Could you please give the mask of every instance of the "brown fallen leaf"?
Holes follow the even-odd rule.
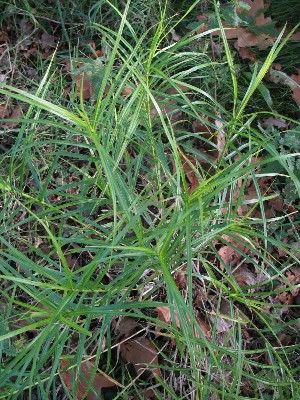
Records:
[[[217,333],[221,333],[229,331],[233,323],[233,319],[230,302],[226,299],[222,297],[218,314],[214,312],[211,313],[210,318],[211,322],[216,325],[216,329]]]
[[[183,168],[189,193],[190,193],[196,188],[199,186],[199,181],[197,176],[195,172],[197,169],[197,164],[195,158],[188,154],[183,153],[180,149],[180,160],[182,164],[182,168]],[[174,161],[172,160],[173,172],[175,175],[176,171],[176,165]]]
[[[160,306],[155,308],[158,314],[157,318],[167,324],[171,324],[172,320],[170,309],[168,306]],[[179,329],[180,328],[180,324],[176,310],[175,309],[174,313],[176,325]]]
[[[2,104],[1,106],[0,104],[0,119],[2,119],[6,118],[9,114],[8,108],[6,104]]]
[[[294,297],[291,292],[284,290],[286,289],[286,287],[284,286],[280,286],[276,288],[278,289],[277,290],[283,289],[284,291],[280,293],[275,296],[275,300],[279,301],[280,303],[288,305],[292,305],[294,302]]]
[[[247,59],[253,62],[256,62],[257,60],[257,59],[254,53],[252,53],[249,49],[245,47],[241,47],[238,45],[238,41],[237,40],[234,44],[234,46],[238,52],[240,57],[243,59]]]
[[[84,72],[83,74],[79,74],[75,76],[75,82],[77,90],[77,96],[80,97],[81,95],[81,90],[82,92],[82,96],[84,100],[90,99],[91,98],[93,93],[92,80],[91,78],[85,76]]]
[[[22,115],[22,110],[21,106],[15,106],[9,118],[14,119],[19,119]],[[15,127],[20,123],[18,122],[9,122],[5,125],[11,128]]]
[[[251,286],[261,282],[265,280],[266,278],[264,274],[260,271],[258,271],[252,272],[247,266],[243,264],[234,270],[233,275],[235,277],[236,281],[240,287]]]
[[[157,318],[167,324],[171,324],[172,319],[170,309],[168,306],[160,306],[155,308],[158,314]],[[198,324],[202,330],[207,340],[211,340],[211,334],[209,325],[206,322],[203,318],[197,317],[196,316],[196,320]],[[175,319],[175,320],[177,328],[180,328],[180,322],[178,316],[178,314],[175,309],[174,313]],[[196,337],[200,337],[198,330],[195,330],[195,335]],[[160,328],[157,328],[156,331],[158,333],[160,332]],[[190,321],[189,317],[187,316],[188,320]]]
[[[298,69],[298,74],[292,74],[291,77],[297,84],[299,86],[294,88],[292,90],[292,96],[296,103],[300,106],[300,69]]]
[[[186,272],[186,263],[183,264],[183,265],[178,268],[174,274],[174,280],[178,289],[182,290],[187,288],[187,276],[185,270]]]
[[[172,111],[176,110],[178,101],[174,98],[170,98],[170,96],[178,94],[178,90],[174,87],[170,87],[170,88],[166,90],[165,95],[163,95],[159,96],[156,100],[159,107],[161,111],[163,116],[165,116],[172,112]],[[182,113],[181,111],[177,111],[172,114],[170,118],[171,122],[175,122],[180,119],[182,118]],[[158,114],[157,108],[154,106],[150,112],[150,117],[152,121]],[[179,90],[184,93],[188,91],[188,88],[184,85],[179,83],[178,88]]]
[[[154,400],[158,397],[156,397],[154,392],[152,388],[145,390],[142,395],[143,395],[143,399],[146,400]]]
[[[47,52],[54,50],[57,44],[59,39],[57,36],[53,36],[46,33],[43,33],[41,37],[41,46],[44,51]]]
[[[218,253],[224,264],[224,265],[229,266],[233,267],[239,262],[243,255],[242,254],[247,254],[250,252],[250,249],[243,244],[239,242],[235,239],[227,235],[223,234],[222,238],[228,242],[230,244],[224,244],[218,251]],[[222,270],[223,269],[223,265],[221,265]]]
[[[138,339],[126,342],[120,343],[120,352],[123,359],[133,365],[137,373],[140,374],[150,369],[152,374],[160,376],[160,372],[159,368],[155,367],[148,366],[145,364],[158,364],[158,353],[155,346],[151,341],[143,337]]]
[[[255,19],[256,26],[261,26],[269,23],[273,21],[272,20],[271,17],[265,17],[263,12],[266,8],[266,6],[264,2],[264,0],[242,0],[250,6],[250,8],[247,13],[248,16],[256,16]],[[239,12],[238,9],[237,12]]]
[[[108,377],[104,375],[97,373],[93,381],[92,386],[95,390],[96,394],[90,389],[88,389],[88,382],[90,382],[95,366],[91,361],[82,362],[80,366],[79,376],[75,376],[76,371],[76,367],[69,369],[73,364],[74,359],[70,357],[70,358],[61,360],[60,365],[62,370],[61,375],[63,381],[66,386],[70,392],[76,399],[80,400],[84,398],[88,400],[97,400],[103,388],[112,387],[118,383],[112,379],[108,379]],[[74,392],[75,388],[75,381],[77,384],[77,389],[76,393]],[[86,392],[86,396],[84,396]]]
[[[270,127],[268,126],[279,128],[287,128],[288,126],[288,124],[286,120],[282,118],[269,117],[263,121],[263,127]]]
[[[229,26],[224,23],[223,22],[223,26],[225,30],[225,35],[227,39],[237,39],[237,45],[239,48],[243,48],[255,46],[258,46],[259,49],[263,49],[274,44],[276,38],[263,33],[259,34],[259,35],[253,32],[248,31],[247,29],[241,26],[239,27],[235,27]],[[270,17],[265,17],[262,11],[266,9],[265,8],[264,0],[245,0],[244,3],[247,3],[250,7],[246,15],[254,17],[255,25],[258,27],[268,24],[272,21]],[[200,27],[197,33],[201,33],[207,31],[210,20],[206,14],[202,14],[197,17]],[[212,36],[221,36],[220,30],[216,30],[216,31],[212,33]],[[243,12],[244,8],[237,8],[237,14]]]
[[[121,318],[118,322],[115,318],[112,322],[112,325],[117,333],[118,337],[122,337],[123,339],[127,338],[137,331],[138,325],[138,324],[134,318],[128,317],[123,317],[125,318]]]
[[[126,84],[124,87],[125,88],[121,91],[121,95],[123,96],[127,96],[131,94],[133,89],[132,88],[132,87]]]

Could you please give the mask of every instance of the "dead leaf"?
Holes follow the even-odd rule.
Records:
[[[265,17],[263,12],[266,8],[264,1],[265,0],[242,0],[250,6],[250,8],[247,13],[248,16],[255,16],[256,14],[255,22],[258,27],[269,23],[273,21],[272,20],[271,17]]]
[[[196,188],[199,186],[199,182],[198,177],[196,173],[196,171],[198,171],[197,167],[197,163],[194,157],[188,154],[183,153],[180,149],[180,158],[186,179],[189,193],[190,193]],[[203,169],[207,170],[210,168],[210,164],[208,164],[206,160],[205,160],[203,164]],[[172,161],[173,171],[174,175],[176,172],[176,166],[174,161]]]
[[[187,276],[185,270],[186,272],[186,263],[185,263],[180,267],[178,268],[174,274],[174,280],[178,289],[182,290],[187,288]]]
[[[204,13],[196,17],[197,21],[198,20],[200,27],[197,31],[198,34],[202,33],[208,30],[208,25],[210,21],[210,18]]]
[[[268,126],[279,128],[287,128],[288,126],[288,124],[286,120],[282,118],[269,117],[263,121],[263,127],[270,127]]]
[[[223,22],[223,26],[225,30],[225,35],[227,39],[237,39],[237,45],[239,48],[243,48],[255,46],[258,46],[259,49],[263,49],[274,44],[276,38],[263,33],[259,34],[259,35],[253,32],[248,31],[247,29],[241,26],[239,27],[235,27],[229,26],[224,23]],[[263,12],[260,12],[265,9],[265,5],[263,0],[245,0],[244,2],[248,4],[250,7],[246,14],[249,16],[255,16],[255,25],[258,27],[268,24],[272,21],[270,17],[265,17]],[[208,25],[210,21],[209,17],[205,14],[200,14],[197,18],[201,26],[197,33],[202,33],[208,29]],[[221,36],[220,29],[211,34],[214,36]],[[239,8],[241,9],[237,9],[237,13],[243,12],[243,8]]]
[[[170,309],[168,306],[160,306],[155,308],[158,314],[157,318],[167,324],[171,324],[172,319]],[[178,317],[178,315],[176,311],[174,311],[175,320],[176,324],[177,327],[180,328],[180,323]]]
[[[213,312],[210,316],[210,319],[212,323],[216,324],[216,329],[217,333],[221,333],[229,331],[233,323],[232,318],[233,318],[229,301],[223,298],[221,300],[220,307],[218,315]],[[222,317],[224,316],[225,318]]]
[[[300,284],[300,269],[296,268],[290,268],[288,272],[287,270],[287,277],[290,283],[294,285],[299,284]],[[294,243],[298,245],[299,248],[299,243]]]
[[[0,34],[0,43],[7,42],[9,40],[8,33],[4,31],[1,31]]]
[[[0,104],[0,119],[2,119],[6,118],[9,114],[8,108],[6,104],[2,104],[1,106]]]
[[[222,121],[218,120],[215,120],[215,122],[217,130],[216,142],[218,151],[218,155],[217,157],[218,159],[223,156],[223,152],[225,148],[226,140],[226,136],[223,128],[223,124]]]
[[[275,296],[275,300],[279,301],[280,303],[288,305],[292,305],[294,301],[294,296],[288,291],[283,291],[283,292],[278,294]],[[276,290],[284,289],[282,290],[286,290],[285,286],[280,286],[276,288],[278,289]]]
[[[148,389],[143,392],[143,396],[144,400],[154,400],[156,399],[154,391],[150,388],[151,389]]]
[[[291,78],[297,83],[298,87],[294,87],[292,90],[292,96],[294,100],[295,100],[298,105],[300,105],[300,69],[298,69],[298,74],[293,74],[292,73]]]
[[[170,308],[167,306],[159,306],[161,307],[156,307],[156,310],[158,314],[157,318],[167,324],[171,325],[172,318],[171,315]],[[208,341],[209,340],[211,339],[211,334],[209,325],[207,324],[205,320],[199,317],[196,317],[196,320],[203,332]],[[180,320],[179,322],[178,314],[175,309],[174,313],[175,319],[175,320],[177,328],[180,328]],[[198,338],[199,336],[200,338],[199,333],[196,329],[195,334]],[[159,326],[156,330],[156,332],[160,333],[160,329]],[[190,321],[189,317],[187,316],[188,321]]]
[[[9,118],[14,119],[19,119],[22,115],[22,110],[21,106],[15,106]],[[9,122],[5,125],[11,128],[15,127],[20,123],[18,122]]]
[[[91,54],[90,57],[90,58],[94,59],[98,58],[103,57],[106,55],[102,50],[97,50],[93,49],[95,50],[95,54]]]
[[[177,106],[177,99],[173,98],[170,98],[170,96],[178,94],[178,90],[182,91],[184,93],[188,91],[188,88],[184,85],[179,83],[178,88],[178,89],[174,87],[171,87],[165,91],[165,96],[159,96],[156,100],[159,107],[161,111],[163,116],[165,116],[172,112],[176,110]],[[183,112],[179,111],[173,113],[170,118],[171,122],[174,122],[182,118],[182,113]],[[153,107],[151,111],[150,112],[150,116],[151,120],[155,118],[157,116],[158,112],[156,107]]]
[[[112,321],[112,325],[117,333],[118,337],[127,338],[137,331],[138,325],[138,324],[134,318],[128,317],[123,317],[125,318],[120,318],[119,322],[115,319]]]
[[[41,37],[41,45],[42,49],[46,52],[48,52],[55,49],[58,42],[58,37],[50,35],[46,33],[43,33]]]
[[[176,33],[174,29],[172,29],[171,32],[172,37],[173,41],[177,42],[178,41],[181,39],[181,36]]]
[[[81,95],[81,89],[82,91],[82,95],[84,100],[90,99],[91,98],[93,94],[92,79],[88,77],[87,77],[83,74],[79,74],[75,76],[75,82],[77,90],[77,94],[79,98]]]
[[[198,324],[203,332],[205,336],[208,341],[211,341],[211,331],[210,327],[204,319],[199,317],[196,317],[196,320]],[[201,338],[201,336],[197,330],[195,330],[195,336],[199,338]]]
[[[250,251],[250,249],[235,239],[227,235],[223,234],[222,238],[228,242],[230,244],[224,244],[218,251],[218,253],[223,262],[226,266],[230,266],[232,267],[236,265],[240,260],[242,258],[243,254],[248,254]],[[223,265],[221,265],[222,270],[223,269]],[[237,251],[240,250],[240,252]],[[239,253],[241,252],[242,254]]]
[[[278,84],[286,85],[287,86],[292,90],[299,88],[298,76],[294,75],[290,76],[283,72],[272,68],[270,68],[267,75],[266,76],[270,81],[275,83]]]
[[[158,367],[151,368],[151,366],[146,366],[146,364],[158,364],[158,353],[153,343],[145,337],[134,340],[128,342],[124,342],[120,344],[120,349],[121,355],[124,360],[133,364],[137,374],[141,374],[146,370],[151,370],[152,374],[160,376],[160,371]]]
[[[67,254],[65,258],[69,268],[71,269],[69,270],[75,270],[79,267],[78,258],[78,257],[70,255],[72,254]]]
[[[238,45],[238,41],[237,40],[234,44],[234,46],[238,52],[240,57],[243,59],[247,59],[253,62],[256,62],[257,60],[257,59],[254,53],[252,53],[249,49],[245,47],[241,47]]]
[[[62,359],[60,363],[61,369],[62,369],[61,376],[64,383],[72,395],[76,397],[76,399],[83,399],[84,394],[87,392],[86,399],[89,400],[97,400],[103,388],[112,387],[118,383],[112,379],[111,380],[104,375],[97,373],[93,381],[92,385],[95,390],[96,394],[94,394],[92,390],[88,390],[88,383],[91,379],[95,365],[90,361],[82,362],[80,366],[79,373],[79,377],[75,375],[76,371],[76,367],[69,369],[67,369],[73,365],[73,358],[66,359]],[[75,386],[75,382],[78,383],[76,393],[74,393]]]
[[[265,280],[266,279],[264,275],[261,271],[257,271],[253,272],[245,265],[240,266],[234,270],[233,275],[235,277],[236,281],[240,287],[250,286],[255,285]]]
[[[124,88],[121,92],[122,97],[123,96],[127,96],[131,94],[132,92],[132,87],[126,84]]]

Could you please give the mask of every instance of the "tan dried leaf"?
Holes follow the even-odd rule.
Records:
[[[298,105],[300,105],[300,69],[298,69],[298,73],[297,75],[295,74],[291,75],[291,78],[297,83],[298,87],[294,87],[292,90],[292,96],[294,100],[295,100]]]
[[[132,92],[132,87],[126,84],[124,88],[121,92],[122,97],[123,96],[127,96],[131,94]]]
[[[241,251],[241,253],[247,254],[250,252],[250,249],[235,239],[227,235],[223,234],[222,238],[228,242],[230,244],[224,244],[218,251],[218,253],[221,258],[223,262],[226,266],[234,266],[239,262],[242,257],[242,254],[240,254],[237,250]],[[235,248],[237,249],[236,251]]]
[[[160,375],[160,371],[158,367],[151,368],[150,366],[146,366],[146,364],[158,364],[158,353],[155,346],[151,341],[146,338],[139,338],[139,339],[121,343],[120,348],[121,355],[124,360],[131,363],[134,367],[137,373],[140,374],[149,369],[155,375]]]
[[[276,127],[280,129],[281,128],[287,128],[288,126],[288,124],[286,120],[282,118],[268,117],[270,118],[265,119],[263,123],[263,127],[267,127],[271,126],[272,127]]]
[[[45,52],[48,52],[56,47],[58,41],[58,37],[56,36],[50,35],[46,33],[43,33],[41,37],[41,46],[44,51],[45,49]]]
[[[156,307],[156,310],[158,314],[158,319],[168,324],[171,324],[172,319],[170,309],[168,306],[159,306],[161,307]],[[203,332],[207,339],[208,340],[212,339],[211,338],[210,328],[203,318],[197,317],[196,316],[196,320]],[[178,314],[175,309],[174,313],[175,317],[175,320],[177,328],[180,328],[180,322],[178,316]],[[200,338],[199,333],[196,329],[195,334],[198,338],[199,336]],[[191,319],[187,316],[188,322]],[[160,331],[159,327],[156,331],[158,332]]]
[[[196,169],[197,171],[197,164],[194,157],[190,156],[192,155],[185,154],[181,151],[180,158],[185,175],[187,180],[189,184],[189,193],[190,193],[196,188],[199,186],[199,181],[197,176],[195,172]],[[173,166],[175,165],[174,163]]]
[[[231,308],[229,301],[223,298],[221,300],[219,312],[218,314],[214,313],[210,314],[210,319],[212,323],[216,324],[216,329],[217,333],[221,333],[229,331],[233,323],[232,317]]]
[[[21,106],[16,106],[13,110],[9,118],[14,119],[19,119],[22,115],[22,110]],[[12,128],[17,126],[20,123],[18,122],[9,122],[5,125]]]
[[[95,367],[94,363],[87,361],[81,363],[79,373],[79,377],[75,377],[76,367],[72,369],[67,369],[73,365],[73,361],[72,357],[67,359],[61,359],[60,365],[62,370],[61,375],[63,381],[72,395],[77,399],[83,399],[85,393],[87,393],[85,398],[88,400],[97,400],[101,392],[102,388],[111,387],[115,386],[118,383],[112,379],[110,380],[108,377],[98,373],[95,377],[93,381],[92,385],[95,390],[96,394],[91,390],[88,389],[88,381],[90,381]],[[78,383],[76,393],[74,393],[75,386],[75,382]]]
[[[8,108],[7,105],[3,104],[1,105],[0,106],[0,119],[2,119],[6,118],[9,114]]]
[[[81,95],[81,89],[82,91],[82,95],[84,100],[90,99],[91,98],[93,93],[92,82],[91,78],[85,77],[85,75],[83,74],[77,74],[79,75],[75,76],[75,82],[77,90],[77,96],[80,97]]]
[[[265,0],[242,0],[246,3],[251,7],[247,13],[248,16],[253,16],[257,15],[255,19],[256,26],[261,26],[266,24],[272,22],[272,21],[271,17],[265,17],[263,12],[260,12],[266,8],[264,1]]]
[[[167,324],[171,324],[172,319],[170,309],[168,306],[160,306],[155,308],[158,314],[157,318]],[[180,324],[177,312],[175,310],[174,312],[175,319],[176,325],[179,329],[180,328]]]
[[[238,52],[240,57],[243,59],[247,59],[253,62],[256,62],[257,60],[257,59],[254,53],[252,53],[249,49],[245,47],[241,47],[238,45],[238,41],[237,40],[234,44],[234,46]]]
[[[137,331],[138,325],[138,324],[134,318],[128,317],[124,317],[118,321],[117,322],[115,318],[112,322],[112,324],[118,336],[118,337],[122,337],[126,338],[130,336]]]
[[[186,263],[185,263],[180,267],[178,268],[174,274],[174,280],[178,289],[182,290],[187,288],[187,276],[185,270],[186,272]]]

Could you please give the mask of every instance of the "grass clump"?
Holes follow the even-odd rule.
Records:
[[[82,398],[146,398],[147,389],[153,398],[238,399],[249,398],[298,398],[299,386],[296,291],[298,255],[294,244],[298,236],[296,211],[284,203],[281,211],[271,216],[268,210],[278,193],[272,189],[280,178],[276,171],[261,172],[274,161],[282,168],[280,172],[299,194],[299,179],[293,167],[296,153],[279,151],[270,133],[256,122],[259,113],[248,110],[249,102],[282,46],[278,38],[260,70],[255,70],[246,92],[240,93],[230,50],[223,32],[227,68],[231,78],[230,107],[206,87],[206,77],[222,79],[218,74],[226,61],[212,61],[206,54],[190,49],[210,32],[188,34],[175,43],[169,37],[175,26],[163,3],[157,21],[149,21],[150,13],[138,2],[119,4],[99,2],[90,8],[91,27],[106,45],[91,99],[84,99],[84,77],[68,101],[59,98],[60,84],[64,77],[56,68],[58,57],[55,52],[35,93],[2,83],[0,92],[4,97],[29,105],[13,132],[6,124],[3,135],[11,135],[1,161],[0,259],[2,324],[1,341],[0,398],[75,398],[81,390]],[[122,352],[122,341],[132,344],[130,335],[151,344],[153,361],[134,360]],[[102,4],[114,21],[114,26],[96,22]],[[128,316],[139,326],[118,334],[118,325]],[[113,385],[107,388],[92,388],[101,371]],[[290,230],[288,240],[282,240],[275,234],[282,223]],[[64,361],[72,356],[71,379],[65,378]],[[141,13],[146,22],[144,33],[136,22]],[[91,366],[88,377],[82,378],[82,365]],[[161,308],[169,311],[169,319],[159,316]],[[146,365],[146,373],[139,373],[138,363]],[[205,125],[206,131],[197,130],[196,124]],[[182,18],[187,18],[196,1]]]

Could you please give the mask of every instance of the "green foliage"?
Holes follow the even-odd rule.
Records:
[[[10,311],[3,321],[1,343],[0,398],[11,399],[66,395],[66,387],[62,385],[60,362],[63,355],[74,355],[77,373],[83,359],[91,359],[108,375],[124,385],[114,399],[140,395],[140,387],[113,351],[119,342],[112,332],[111,323],[115,317],[130,315],[140,321],[150,335],[158,327],[163,329],[163,339],[151,335],[160,353],[161,376],[155,386],[158,398],[182,398],[193,391],[196,398],[257,399],[269,392],[276,398],[297,398],[300,392],[297,361],[298,343],[293,346],[282,346],[278,336],[287,326],[279,314],[284,305],[271,303],[280,279],[286,283],[286,291],[294,289],[285,276],[286,267],[269,251],[270,245],[286,252],[288,261],[295,263],[297,259],[290,245],[268,235],[269,221],[264,210],[268,195],[259,189],[259,178],[269,174],[258,169],[275,163],[281,167],[272,176],[284,173],[288,182],[300,193],[299,178],[295,171],[296,160],[294,129],[274,141],[270,132],[260,131],[256,113],[248,113],[249,103],[258,90],[266,73],[284,44],[280,37],[270,51],[260,70],[255,68],[246,91],[240,91],[232,56],[223,30],[226,60],[212,61],[206,54],[189,48],[210,33],[187,35],[174,44],[170,38],[171,30],[177,26],[169,17],[166,7],[160,7],[160,17],[145,30],[138,25],[139,17],[148,21],[154,3],[135,2],[124,4],[100,1],[94,4],[83,2],[80,10],[90,7],[91,30],[98,33],[106,47],[106,58],[85,63],[79,68],[95,77],[97,89],[91,102],[76,97],[66,105],[52,91],[50,82],[56,82],[58,93],[62,75],[54,68],[56,60],[54,55],[35,93],[4,84],[0,86],[1,95],[28,104],[10,148],[1,159],[0,193],[2,206],[0,212],[0,275],[3,282],[1,300]],[[224,149],[218,149],[219,158],[210,161],[208,173],[201,167],[201,149],[194,149],[194,142],[207,143],[216,148],[213,138],[202,138],[186,126],[204,116],[213,116],[211,127],[215,136],[221,133],[225,135]],[[263,278],[244,287],[238,283],[230,265],[221,258],[215,243],[235,249]],[[227,65],[230,106],[216,100],[206,82],[206,77],[221,79],[225,61]],[[181,148],[185,146],[196,158],[190,167],[197,177],[199,185],[190,193]],[[168,325],[152,314],[156,306],[170,307],[172,324]],[[211,295],[203,307],[195,307],[195,283]],[[185,269],[187,288],[183,293],[176,284],[174,274],[182,265]],[[250,204],[261,211],[261,218],[239,214],[239,207]],[[206,336],[197,319],[202,313],[210,324],[211,342]],[[256,198],[244,200],[249,179],[256,189]],[[243,348],[245,330],[251,331],[254,347]],[[115,26],[101,21],[102,6],[115,22]],[[220,342],[218,334],[220,320],[229,323]],[[172,383],[177,379],[187,382],[183,393]],[[173,124],[172,117],[177,112],[184,112],[184,120]],[[171,350],[166,339],[171,336],[176,340],[176,350]],[[132,90],[126,98],[122,92],[127,84]],[[291,330],[295,330],[296,318],[288,322]],[[170,104],[174,106],[167,115],[165,107]],[[264,159],[252,162],[261,153]],[[61,9],[60,18],[65,21],[65,15]],[[188,12],[199,3],[194,2]],[[225,314],[224,300],[228,309]]]

